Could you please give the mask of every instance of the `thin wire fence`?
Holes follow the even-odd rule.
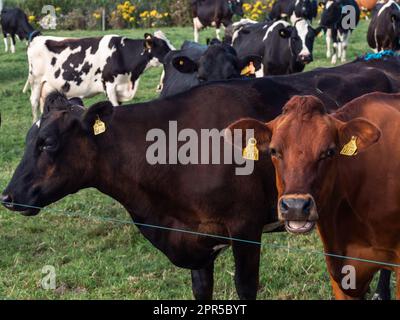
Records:
[[[367,263],[379,265],[383,267],[394,267],[399,268],[400,264],[360,258],[331,253],[315,250],[311,250],[286,246],[277,244],[263,243],[246,239],[241,239],[237,238],[205,233],[182,229],[174,228],[152,224],[140,223],[130,220],[125,220],[109,217],[91,216],[77,212],[73,212],[57,209],[50,209],[42,207],[0,201],[3,205],[11,205],[31,209],[44,210],[50,213],[72,217],[77,217],[85,219],[118,224],[125,225],[135,225],[138,227],[150,228],[167,231],[177,232],[194,235],[230,241],[234,242],[238,242],[272,248],[273,249],[283,249],[295,252],[304,253],[309,253],[317,255],[326,256],[334,258],[350,260]]]

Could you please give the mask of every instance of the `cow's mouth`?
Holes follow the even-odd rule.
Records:
[[[285,226],[286,230],[290,233],[297,234],[303,234],[311,232],[314,228],[315,226],[315,222],[313,221],[293,221],[287,220],[289,221],[285,221]]]
[[[3,202],[3,206],[9,210],[20,213],[21,215],[26,216],[35,216],[39,214],[40,210],[39,208],[34,207],[30,207],[28,208],[25,206],[16,205],[16,204],[9,202]]]

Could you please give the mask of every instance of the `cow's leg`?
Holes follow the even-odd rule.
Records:
[[[213,295],[214,275],[214,261],[208,266],[200,270],[191,270],[192,288],[193,294],[196,300],[211,300]]]
[[[259,276],[260,245],[254,244],[245,243],[236,241],[232,245],[235,263],[235,283],[237,292],[240,299],[247,300],[255,300],[257,295]],[[261,239],[261,236],[258,238]]]
[[[162,91],[163,87],[163,85],[165,77],[165,69],[163,69],[160,79],[159,85],[158,86],[156,90],[157,93],[160,93]]]
[[[369,290],[370,284],[375,274],[379,269],[376,265],[368,264],[364,262],[351,260],[351,261],[338,260],[337,258],[327,257],[326,259],[332,287],[334,295],[337,300],[355,300],[364,299],[366,294]],[[347,255],[352,256],[356,256],[352,251],[346,251]]]
[[[379,282],[378,283],[376,291],[372,299],[375,300],[391,300],[391,292],[390,283],[391,275],[391,271],[384,269],[383,268],[380,272]]]
[[[5,33],[3,33],[4,41],[5,48],[5,52],[8,52],[8,35]]]
[[[199,41],[199,32],[202,28],[203,26],[198,17],[196,17],[193,19],[194,33],[194,40],[197,44]]]
[[[15,36],[13,33],[11,36],[11,41],[10,39],[11,43],[11,53],[15,53],[16,49],[15,48],[16,43]]]
[[[331,58],[332,53],[331,50],[332,33],[332,31],[331,29],[327,29],[326,34],[326,42],[327,50],[326,55],[328,59]]]
[[[343,34],[343,39],[341,41],[342,45],[341,62],[346,62],[347,49],[349,41],[350,33],[351,32],[346,32],[348,33]]]
[[[38,109],[40,101],[42,85],[42,83],[38,82],[33,82],[31,88],[31,95],[30,100],[32,108],[32,111],[33,123],[37,122],[38,118]]]
[[[113,105],[114,106],[119,106],[120,104],[118,98],[117,89],[115,84],[110,83],[106,83],[106,91],[108,99]]]

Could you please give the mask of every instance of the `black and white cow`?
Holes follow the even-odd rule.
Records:
[[[321,28],[313,29],[306,19],[298,19],[293,26],[286,21],[280,20],[276,21],[272,21],[248,25],[235,32],[233,38],[233,46],[236,50],[239,57],[246,55],[259,55],[263,57],[263,71],[257,74],[258,77],[268,75],[277,75],[295,73],[304,71],[305,65],[313,61],[313,46],[315,37],[321,30]]]
[[[317,9],[318,5],[316,0],[279,0],[274,3],[271,11],[269,16],[271,20],[281,20],[279,19],[289,20],[293,23],[300,18],[306,19],[310,21],[317,16]]]
[[[0,7],[0,22],[4,39],[5,51],[7,53],[9,49],[8,44],[8,37],[10,37],[11,52],[15,54],[16,36],[21,40],[27,40],[28,42],[30,36],[34,33],[35,29],[29,24],[28,19],[25,13],[21,9],[17,8],[7,9],[8,8],[2,9]]]
[[[367,38],[369,46],[377,51],[388,50],[400,50],[400,7],[394,0],[389,0],[388,2],[380,6],[379,10],[374,14],[371,20],[368,31]]]
[[[332,58],[330,63],[335,64],[340,57],[342,63],[346,61],[346,55],[350,34],[358,24],[360,17],[360,10],[355,0],[329,0],[325,2],[320,2],[320,5],[324,7],[321,17],[320,25],[323,27],[326,32],[327,58]],[[334,51],[332,56],[331,47],[331,42],[333,42],[333,47]]]
[[[242,0],[192,0],[191,2],[193,19],[194,29],[194,41],[199,43],[199,31],[206,27],[212,26],[216,27],[216,34],[218,39],[220,40],[220,30],[221,26],[226,27],[232,24],[232,17],[236,14],[243,17],[243,4]]]
[[[255,55],[251,55],[238,58],[236,52],[230,45],[223,43],[215,39],[208,46],[202,46],[196,43],[185,42],[181,50],[175,51],[171,51],[165,58],[164,63],[165,77],[161,97],[170,96],[187,90],[199,84],[212,81],[225,80],[246,77],[254,77],[257,70],[261,68],[261,57]]]
[[[33,120],[37,121],[37,110],[39,105],[43,106],[43,98],[50,92],[57,90],[64,93],[68,98],[75,97],[86,98],[101,93],[105,93],[110,101],[114,106],[133,99],[137,90],[141,74],[149,67],[161,66],[165,56],[172,48],[163,32],[157,31],[154,36],[145,33],[145,40],[135,40],[113,35],[109,35],[96,38],[87,38],[75,39],[45,36],[36,36],[28,46],[29,73],[28,82],[24,89],[26,91],[29,83],[32,89],[31,98]]]

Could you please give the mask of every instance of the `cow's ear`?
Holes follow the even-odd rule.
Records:
[[[259,56],[254,55],[250,55],[243,58],[239,60],[239,68],[241,71],[241,75],[254,75],[256,71],[257,71],[261,68],[262,62],[262,58]]]
[[[172,64],[176,70],[177,69],[179,72],[184,73],[194,73],[198,71],[198,64],[194,61],[187,57],[183,56],[179,57],[175,57],[172,61]]]
[[[293,27],[289,26],[288,27],[280,29],[279,31],[279,35],[283,38],[286,39],[290,37],[292,32],[292,28]]]
[[[83,114],[82,118],[82,122],[83,126],[87,131],[91,132],[96,135],[99,134],[95,129],[95,125],[99,125],[104,126],[105,131],[101,132],[102,133],[106,131],[108,126],[111,121],[113,114],[114,108],[110,101],[104,101],[93,105]]]
[[[74,97],[74,98],[69,99],[70,104],[74,105],[78,105],[79,106],[84,107],[84,103],[82,99],[78,97]]]
[[[323,27],[321,26],[319,26],[315,29],[313,29],[314,31],[315,36],[318,36],[323,29]]]
[[[242,149],[246,146],[249,139],[254,137],[256,139],[256,143],[259,150],[264,151],[268,150],[272,135],[272,131],[270,128],[269,124],[264,123],[254,119],[249,118],[245,118],[237,121],[231,124],[226,128],[224,133],[225,141],[233,145],[237,148]]]
[[[378,142],[381,136],[381,132],[379,128],[367,120],[362,118],[356,118],[346,123],[341,123],[338,130],[341,152],[344,155],[351,156],[363,151],[372,145]]]
[[[144,45],[145,49],[149,50],[152,49],[153,45],[153,35],[149,34],[150,33],[145,33],[144,38]]]

